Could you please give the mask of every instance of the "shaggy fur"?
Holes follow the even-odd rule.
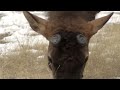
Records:
[[[48,25],[46,30],[49,30],[46,32],[46,36],[50,37],[55,33],[56,33],[60,30],[64,29],[68,31],[79,32],[81,29],[81,32],[86,34],[86,36],[90,37],[88,36],[91,36],[87,34],[87,33],[91,32],[87,30],[90,30],[88,29],[93,27],[89,26],[85,27],[81,24],[87,23],[89,21],[94,20],[96,15],[99,11],[49,11],[48,14],[48,18],[49,16],[48,21]]]
[[[47,21],[40,18],[30,13],[25,11],[24,14],[33,30],[43,35],[49,42],[48,55],[49,65],[52,71],[53,75],[54,78],[59,79],[79,79],[83,77],[83,74],[85,66],[89,56],[89,51],[88,47],[90,38],[96,33],[97,33],[99,29],[101,29],[104,25],[110,18],[113,14],[113,13],[105,17],[95,20],[95,16],[99,11],[58,11],[52,11],[48,12],[49,17]],[[60,40],[55,44],[53,41],[57,41],[59,38],[54,36],[58,35],[60,36]],[[87,43],[81,43],[85,41]]]
[[[54,78],[64,79],[64,78],[68,79],[66,78],[74,79],[78,78],[82,78],[84,68],[86,61],[87,63],[88,55],[88,46],[89,40],[88,33],[91,32],[86,30],[91,30],[92,27],[87,26],[87,27],[85,26],[87,22],[95,19],[95,14],[96,16],[97,11],[76,11],[78,12],[70,11],[51,11],[47,14],[49,15],[48,21],[49,19],[48,29],[46,29],[50,36],[50,32],[51,34],[50,38],[51,37],[55,34],[58,33],[62,37],[61,41],[58,45],[54,46],[54,45],[50,43],[49,46],[49,51],[48,49],[49,54],[48,58],[49,60],[49,64],[50,68],[52,68]],[[76,36],[81,33],[86,36],[88,40],[87,45],[83,46],[82,46],[77,42],[76,37]],[[58,68],[60,64],[60,68],[58,70]]]
[[[95,15],[101,11],[50,11],[49,13],[48,11],[49,20],[54,20],[64,18],[70,17],[75,18],[76,17],[80,17],[87,21],[91,21],[91,20],[95,19]]]

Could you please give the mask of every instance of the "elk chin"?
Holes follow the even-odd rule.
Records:
[[[85,57],[83,62],[78,62],[78,60],[76,60],[76,62],[72,60],[67,61],[64,65],[64,66],[59,67],[56,69],[58,69],[53,75],[55,80],[56,79],[82,79],[83,78],[83,74],[85,67],[86,64],[88,59],[88,56],[86,56],[86,59]]]
[[[83,78],[83,74],[77,73],[57,73],[57,74],[52,76],[54,76],[54,79],[82,79]]]

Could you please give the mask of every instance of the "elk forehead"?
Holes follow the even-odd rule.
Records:
[[[89,37],[91,33],[90,34],[91,29],[92,31],[93,25],[89,24],[86,24],[86,22],[80,23],[79,24],[80,20],[69,20],[71,21],[64,20],[66,21],[61,21],[59,22],[58,20],[58,23],[54,22],[49,21],[51,22],[48,24],[46,31],[47,29],[47,33],[48,37],[50,37],[56,33],[60,32],[64,30],[64,31],[76,33],[77,32],[82,33],[87,37]]]

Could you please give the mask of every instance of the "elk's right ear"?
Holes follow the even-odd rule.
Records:
[[[45,32],[46,28],[47,20],[45,20],[37,16],[32,14],[27,11],[23,11],[23,13],[29,23],[29,24],[33,30],[43,35],[44,36],[45,36]]]
[[[111,17],[113,14],[114,13],[112,13],[108,15],[95,20],[88,22],[91,23],[93,26],[93,30],[91,31],[92,33],[92,35],[98,32],[98,30],[102,28],[107,22]]]

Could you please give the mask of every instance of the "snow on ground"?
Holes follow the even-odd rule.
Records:
[[[22,12],[18,11],[0,11],[0,43],[1,41],[3,42],[7,42],[5,43],[1,43],[0,46],[0,55],[8,54],[8,53],[12,52],[12,51],[20,46],[20,44],[24,44],[25,45],[29,44],[33,46],[35,44],[39,42],[40,43],[47,43],[48,45],[48,41],[41,35],[40,35],[32,30],[29,25]],[[120,23],[120,15],[118,14],[114,14],[111,19],[110,19],[108,23]],[[46,14],[45,12],[41,12],[40,10],[40,12],[35,11],[30,13],[33,13],[45,19],[47,19]],[[104,11],[99,14],[98,14],[96,18],[98,18],[106,15],[110,13],[110,11],[106,12],[105,13]]]
[[[7,36],[3,36],[5,37],[0,40],[3,42],[3,41],[8,43],[2,43],[0,45],[0,54],[2,55],[12,52],[12,51],[20,46],[21,43],[21,45],[23,44],[25,45],[30,44],[32,46],[39,42],[40,43],[48,43],[46,39],[41,35],[40,35],[32,30],[29,26],[29,25],[22,12],[18,11],[19,12],[15,11],[0,11],[0,36],[4,35],[8,35]],[[45,17],[45,13],[43,12],[31,12],[45,19],[47,19],[47,17]]]

